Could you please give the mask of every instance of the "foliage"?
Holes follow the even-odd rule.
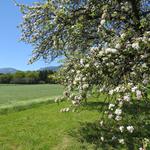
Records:
[[[13,84],[32,84],[45,83],[49,83],[53,84],[57,82],[56,81],[54,78],[49,79],[49,75],[52,75],[56,72],[49,70],[45,70],[41,71],[29,71],[25,72],[21,71],[17,71],[16,73],[12,74],[1,74],[0,77],[0,83],[3,84],[10,84],[8,83]]]
[[[149,11],[149,5],[147,0],[115,0],[111,1],[107,0],[106,1],[100,0],[82,0],[84,1],[76,0],[77,1],[69,0],[61,0],[55,1],[47,0],[42,3],[35,3],[33,6],[19,5],[24,16],[24,20],[20,26],[22,34],[21,40],[34,45],[33,56],[30,61],[33,62],[38,59],[42,57],[45,59],[49,58],[49,57],[53,59],[59,55],[67,55],[76,51],[80,51],[85,52],[89,51],[91,46],[101,44],[105,44],[105,41],[109,42],[116,34],[119,36],[119,32],[122,31],[135,33],[140,27],[141,32],[147,28],[148,31],[149,23],[145,20],[149,20],[146,16]],[[101,30],[101,25],[104,25],[106,30]],[[106,35],[110,35],[107,38]]]
[[[0,83],[9,83],[11,81],[12,77],[12,75],[6,74],[7,75],[3,74],[0,74]]]

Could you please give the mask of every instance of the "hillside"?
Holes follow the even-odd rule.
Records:
[[[9,73],[14,73],[18,71],[17,69],[11,68],[0,68],[0,73],[6,74]]]
[[[15,72],[20,71],[22,70],[18,70],[14,68],[0,68],[0,73],[4,74],[11,73],[17,73]],[[62,66],[52,66],[48,67],[44,67],[37,70],[37,71],[41,71],[48,70],[56,71]]]

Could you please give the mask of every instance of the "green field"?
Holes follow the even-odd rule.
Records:
[[[29,101],[35,99],[45,98],[49,98],[55,96],[62,95],[63,91],[63,87],[59,85],[51,85],[47,84],[35,85],[4,85],[0,84],[0,106],[4,105],[13,104],[14,104],[21,101]]]
[[[97,111],[85,111],[77,112],[61,113],[59,112],[60,108],[64,107],[65,103],[58,106],[57,104],[53,104],[45,105],[23,111],[7,114],[9,115],[1,115],[0,118],[0,149],[3,150],[54,150],[82,150],[83,145],[79,143],[76,139],[71,136],[69,136],[69,133],[74,129],[79,127],[81,122],[89,121],[93,121],[98,118],[99,114]],[[86,145],[87,148],[91,145]]]
[[[69,134],[81,125],[80,123],[93,121],[99,118],[99,113],[96,109],[95,111],[91,110],[84,110],[77,112],[60,113],[60,109],[69,105],[65,102],[64,102],[60,104],[53,103],[45,105],[40,105],[37,107],[31,108],[23,111],[7,113],[6,115],[0,115],[0,150],[59,150],[72,150],[93,149],[92,145],[84,143],[84,144],[79,143],[76,138],[74,138]],[[41,99],[47,97],[56,96],[63,93],[63,89],[61,86],[57,85],[0,85],[0,96],[1,94],[0,100],[1,105],[12,103],[16,104],[16,101],[32,101],[32,99],[40,98]]]

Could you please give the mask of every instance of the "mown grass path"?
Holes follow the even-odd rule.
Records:
[[[92,122],[98,119],[100,114],[97,108],[101,104],[96,104],[92,102],[84,108],[79,108],[78,112],[74,112],[60,113],[60,109],[71,105],[66,102],[58,104],[54,103],[54,97],[59,96],[57,95],[62,95],[63,91],[63,87],[59,85],[0,85],[0,113],[4,115],[0,115],[0,150],[81,150],[86,149],[91,150],[93,149],[93,145],[86,143],[82,143],[78,142],[76,138],[69,134],[71,133],[80,127],[81,123]],[[33,107],[38,106],[39,107]]]
[[[76,139],[69,135],[69,133],[79,127],[81,122],[87,122],[85,121],[91,122],[97,119],[99,115],[98,111],[85,110],[78,112],[76,112],[60,113],[59,110],[67,105],[69,105],[64,102],[59,105],[55,103],[44,105],[26,110],[23,111],[10,113],[6,115],[1,115],[0,118],[0,150],[82,150],[84,145],[79,143]],[[90,145],[86,145],[90,150]]]

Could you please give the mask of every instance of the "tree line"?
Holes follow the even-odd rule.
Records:
[[[12,74],[8,73],[9,74],[4,74],[0,73],[0,84],[43,84],[47,83],[54,84],[57,82],[54,78],[55,71],[49,70],[44,70],[42,71],[29,71],[25,72],[21,71],[17,71],[17,72]]]

